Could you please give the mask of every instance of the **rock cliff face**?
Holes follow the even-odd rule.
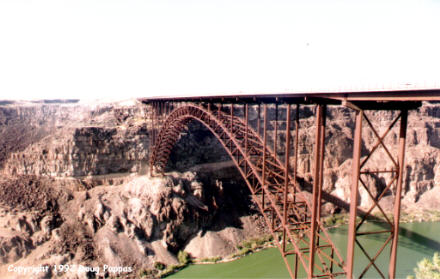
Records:
[[[176,252],[185,250],[195,257],[211,257],[232,253],[241,240],[264,233],[264,226],[255,209],[243,180],[216,138],[199,123],[192,122],[172,151],[165,178],[147,177],[150,137],[149,108],[135,101],[93,104],[73,100],[61,102],[18,103],[8,102],[0,104],[0,231],[0,278],[19,278],[23,276],[7,271],[7,265],[18,263],[29,265],[70,263],[68,264],[130,266],[137,270],[150,267],[158,261],[168,264],[176,263]],[[403,207],[409,210],[416,208],[430,208],[440,201],[440,104],[424,103],[422,107],[409,115]],[[351,164],[354,123],[354,113],[348,109],[340,107],[328,107],[327,114],[324,190],[348,202],[351,179]],[[312,183],[314,129],[314,108],[310,106],[301,111],[299,174]],[[398,115],[394,113],[381,111],[366,114],[382,133],[389,122]],[[363,156],[377,141],[366,124],[364,128]],[[368,167],[372,169],[384,163],[385,151],[379,150],[370,160]],[[394,128],[385,139],[395,154],[398,141],[398,128]],[[285,157],[281,152],[285,137],[285,123],[279,123],[278,156]],[[366,207],[371,204],[366,192],[361,190],[360,205]],[[83,273],[69,273],[70,278],[87,278],[95,275]],[[330,204],[324,204],[325,212],[341,210]],[[256,125],[256,111],[251,111],[250,121]],[[269,134],[274,130],[274,119],[269,120]],[[378,180],[378,189],[370,189],[374,195],[385,182]],[[55,277],[54,273],[44,275],[48,277]],[[273,112],[274,107],[269,107],[269,113]],[[269,145],[275,141],[270,137]]]
[[[12,144],[4,144],[4,146],[13,145],[9,150],[5,150],[3,164],[3,172],[10,175],[30,174],[57,177],[77,177],[118,173],[140,173],[148,158],[149,134],[147,130],[146,108],[138,104],[130,104],[130,106],[118,106],[111,104],[97,106],[85,105],[52,105],[47,108],[38,104],[27,108],[16,106],[0,109],[5,117],[2,127],[5,133],[4,140],[14,140],[18,144],[17,148]],[[22,136],[20,132],[13,133],[9,130],[18,130],[17,126],[28,130]],[[27,134],[31,134],[30,138]]]

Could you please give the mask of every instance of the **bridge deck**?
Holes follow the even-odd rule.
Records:
[[[153,101],[176,101],[199,102],[243,103],[294,103],[305,104],[316,103],[340,105],[350,101],[366,109],[396,109],[409,105],[409,108],[416,106],[420,106],[420,101],[440,101],[440,89],[418,89],[416,90],[393,90],[375,91],[353,92],[319,92],[313,93],[307,92],[291,93],[249,94],[238,94],[234,95],[228,94],[223,95],[189,96],[156,96],[139,99],[145,103],[149,103]]]
[[[198,95],[184,96],[180,95],[170,96],[154,96],[139,99],[144,102],[157,101],[167,101],[171,100],[178,101],[200,101],[223,102],[245,102],[243,101],[268,103],[277,102],[290,102],[309,103],[311,99],[318,99],[325,100],[330,104],[338,104],[344,101],[355,102],[353,101],[387,102],[391,101],[402,102],[417,101],[415,102],[426,101],[440,101],[440,89],[413,89],[409,90],[385,90],[381,91],[331,92],[320,92],[274,93],[239,94],[234,94],[206,95],[202,96]]]

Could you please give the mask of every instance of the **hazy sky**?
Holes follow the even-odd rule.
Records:
[[[313,90],[344,90],[370,88],[401,88],[410,85],[419,87],[440,87],[440,1],[316,1],[204,0],[196,1],[174,0],[143,1],[131,0],[27,0],[0,0],[0,99],[135,97],[163,95],[308,91]]]

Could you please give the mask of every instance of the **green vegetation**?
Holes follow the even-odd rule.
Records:
[[[186,266],[186,264],[180,264],[176,265],[171,265],[167,266],[165,270],[164,270],[160,273],[159,278],[163,278],[168,276],[176,272]]]
[[[138,277],[141,278],[145,277],[150,278],[154,278],[155,276],[158,272],[157,270],[153,269],[141,269],[138,273]]]
[[[416,211],[406,212],[402,213],[400,218],[400,222],[404,223],[423,222],[436,222],[440,221],[440,211],[436,210],[419,210],[421,211]]]
[[[155,262],[154,264],[154,268],[158,270],[164,270],[165,268],[165,264],[164,264],[160,262]]]
[[[189,254],[185,251],[179,251],[177,256],[178,258],[179,263],[183,265],[186,265],[191,262]]]
[[[180,264],[174,265],[170,265],[166,266],[160,262],[156,262],[154,265],[155,269],[159,270],[161,271],[158,276],[159,278],[163,278],[168,276],[180,270],[185,267],[192,262],[191,259],[190,255],[185,251],[179,251],[177,256],[179,263]]]
[[[415,278],[420,279],[440,279],[440,258],[439,253],[434,253],[432,260],[425,258],[417,264],[417,266],[414,270],[415,274]],[[409,276],[406,278],[410,279],[414,279],[414,276]]]
[[[244,241],[235,247],[239,250],[230,257],[234,258],[239,258],[243,256],[253,252],[264,248],[273,246],[273,236],[271,235],[266,235],[264,236],[259,238],[255,238]]]
[[[325,227],[333,227],[342,225],[348,223],[348,214],[332,214],[334,215],[330,215],[322,219]]]
[[[273,236],[271,235],[266,235],[259,238],[255,238],[244,241],[242,243],[238,244],[236,248],[240,250],[241,249],[246,248],[251,249],[255,249],[258,247],[262,248],[265,244],[270,243],[273,241]]]
[[[248,248],[245,247],[241,249],[237,252],[232,255],[232,258],[239,258],[248,254],[252,252],[252,250]]]
[[[222,260],[222,257],[218,256],[219,257],[206,258],[200,259],[199,262],[204,263],[216,263]]]
[[[436,222],[440,221],[440,211],[436,210],[412,210],[414,211],[410,211],[402,212],[400,218],[400,223],[404,223],[425,222]],[[372,214],[372,215],[377,218],[384,220],[384,215],[380,212],[376,212]],[[387,213],[386,215],[388,219],[392,220],[395,216],[391,213]]]

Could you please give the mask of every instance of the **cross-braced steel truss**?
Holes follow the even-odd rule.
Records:
[[[150,172],[163,172],[173,147],[179,138],[180,133],[185,129],[190,121],[196,120],[204,124],[220,142],[234,162],[248,186],[255,202],[275,239],[281,236],[281,240],[278,246],[291,277],[296,279],[298,270],[302,268],[310,278],[333,278],[339,275],[345,275],[344,264],[341,256],[329,237],[321,222],[321,202],[323,178],[323,165],[325,130],[325,105],[317,105],[316,134],[314,153],[315,160],[312,201],[308,200],[297,182],[298,141],[299,119],[299,104],[296,108],[293,175],[290,164],[291,146],[291,104],[284,104],[285,120],[285,131],[284,162],[277,157],[273,150],[277,148],[278,128],[278,122],[275,126],[273,140],[273,148],[268,145],[268,125],[267,104],[263,105],[261,119],[261,108],[258,104],[257,130],[251,127],[249,119],[249,104],[240,105],[241,117],[236,113],[238,105],[231,104],[227,106],[211,104],[183,104],[177,105],[155,103],[153,119],[160,124],[160,131],[158,135],[153,135],[154,142],[150,162]],[[294,263],[289,263],[287,255],[294,255]],[[280,109],[277,104],[276,109],[277,118]]]
[[[354,142],[353,163],[353,181],[351,190],[350,207],[350,214],[348,238],[347,259],[347,275],[350,279],[353,275],[354,263],[354,252],[356,244],[368,260],[368,264],[364,267],[358,277],[362,279],[371,268],[372,268],[378,273],[374,275],[386,279],[386,274],[376,263],[379,256],[384,253],[386,247],[391,243],[388,277],[395,278],[400,209],[406,136],[408,110],[404,109],[390,122],[386,130],[381,135],[366,114],[364,110],[358,109],[356,117],[356,126]],[[361,150],[363,127],[364,121],[376,140],[376,142],[361,159]],[[385,240],[377,251],[372,251],[362,244],[362,238],[370,235],[385,235]],[[390,134],[390,132],[400,121],[400,126],[397,159],[393,153],[390,145],[385,142],[386,137]],[[380,203],[386,195],[392,193],[394,194],[394,214],[392,218],[387,215]],[[361,189],[366,192],[372,204],[367,211],[358,214],[358,210],[359,190]],[[369,228],[363,229],[368,218],[378,220],[377,216],[372,215],[374,210],[379,213],[382,229],[373,229]],[[381,164],[368,164],[374,155],[380,156]],[[356,220],[357,215],[361,216],[360,220]],[[380,149],[382,149],[382,153],[378,154]],[[384,168],[387,164],[391,167]],[[377,187],[382,183],[382,187]]]

